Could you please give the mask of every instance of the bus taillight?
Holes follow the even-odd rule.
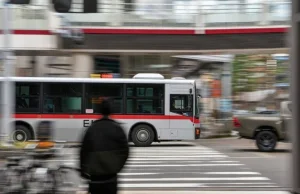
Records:
[[[195,128],[195,139],[199,139],[200,137],[201,132],[200,128]]]

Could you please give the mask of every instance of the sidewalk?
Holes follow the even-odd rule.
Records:
[[[291,194],[290,192],[284,191],[119,191],[118,194],[154,194],[152,193],[159,194]],[[87,194],[87,192],[77,192],[77,194]]]

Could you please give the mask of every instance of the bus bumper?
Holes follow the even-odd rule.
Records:
[[[195,130],[195,139],[200,139],[200,137],[201,131],[199,127],[196,127]]]

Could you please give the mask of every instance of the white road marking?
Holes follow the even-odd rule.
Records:
[[[127,161],[126,164],[151,164],[149,163],[154,164],[161,164],[165,162],[155,161],[139,161],[141,162],[137,161]]]
[[[137,158],[128,158],[128,161],[167,161],[165,160],[170,161],[193,161],[191,160],[195,161],[204,160],[204,161],[213,160],[223,159],[227,157],[219,157],[213,158],[215,157],[209,158],[198,158],[190,157],[182,158],[178,158],[175,156],[172,158],[141,158],[143,157]]]
[[[180,160],[178,161],[174,160],[173,159],[172,164],[178,164],[197,163],[195,164],[204,163],[241,163],[238,161],[229,161],[221,160],[217,161],[205,160],[189,160],[191,161],[187,160],[188,161],[184,160]],[[170,160],[160,161],[161,160],[153,161],[146,161],[148,160],[142,161],[136,161],[132,160],[134,161],[127,161],[127,164],[170,164]]]
[[[175,153],[156,153],[152,152],[154,153],[131,153],[130,156],[134,155],[135,156],[153,156],[151,157],[159,156],[178,156],[176,155],[183,156],[187,156],[204,155],[223,155],[225,154],[214,152],[215,153],[210,152],[202,153],[178,153],[178,151],[175,155]]]
[[[135,166],[129,165],[125,165],[126,167],[130,166],[134,168],[139,167],[188,167],[190,166],[195,167],[212,166],[242,166],[245,164],[154,164],[152,165],[133,165]]]
[[[211,161],[209,162],[216,163],[241,163],[238,161],[225,161],[219,160],[221,161]]]
[[[257,172],[160,172],[154,173],[150,172],[138,173],[129,173],[123,172],[125,173],[120,173],[118,174],[122,176],[139,175],[150,175],[154,174],[156,175],[161,174],[159,175],[176,174],[197,174],[202,175],[200,174],[207,175],[261,175],[261,173]],[[254,184],[256,184],[255,182]]]
[[[236,190],[232,191],[192,191],[155,191],[156,194],[221,194],[259,194],[290,194],[290,192],[286,191],[243,191]],[[137,191],[127,190],[123,190],[118,193],[120,194],[153,194],[153,191]],[[89,194],[85,191],[79,191],[75,193],[78,194]]]
[[[147,184],[143,183],[133,184],[122,184],[122,183],[117,186],[120,188],[195,188],[199,187],[204,188],[214,187],[215,188],[245,188],[254,187],[253,185],[246,185],[248,184],[242,185],[233,185],[227,186],[229,185],[215,186],[210,186],[206,184],[202,184],[184,183],[177,183],[179,184],[173,183],[167,183],[163,184],[157,183],[151,183]],[[269,188],[278,187],[280,186],[270,185],[263,186],[261,185],[254,186],[258,188],[260,188],[268,187]],[[241,193],[243,193],[242,191]]]
[[[188,183],[177,183],[179,184],[173,183],[157,184],[158,183],[142,184],[144,183],[134,184],[124,184],[120,183],[122,184],[118,184],[118,187],[123,188],[154,188],[195,188],[200,186],[202,184]]]
[[[151,156],[152,155],[145,155],[143,156],[139,155],[135,155],[137,156],[132,157],[134,156],[130,156],[130,158],[137,158],[135,157],[144,158],[160,158],[158,157],[167,158],[186,158],[186,156],[173,156],[175,155],[169,156],[163,156],[165,155],[160,156],[156,155],[155,157],[155,155]],[[199,158],[204,158],[202,157],[206,158],[221,157],[229,157],[226,155],[218,154],[220,155],[198,155],[192,156],[190,157]]]
[[[119,173],[118,175],[123,176],[127,176],[138,175],[142,175],[140,176],[145,175],[152,175],[163,174],[161,173]]]
[[[234,185],[230,186],[200,186],[198,187],[208,188],[212,187],[213,188],[280,188],[280,186],[272,185],[263,185],[265,186],[258,185],[252,186],[254,185],[243,185],[241,186]]]
[[[203,183],[206,185],[216,185],[214,184],[219,185],[275,185],[275,183],[267,182],[250,182],[238,183],[234,183],[230,182],[232,183]]]
[[[232,191],[194,191],[155,191],[156,194],[291,194],[290,192],[286,191],[243,191],[236,190]],[[125,191],[120,191],[120,193],[118,194],[153,194],[153,191],[127,191],[123,190]]]
[[[261,175],[261,173],[255,172],[206,172],[202,174],[218,175]]]
[[[134,150],[130,150],[131,153],[163,153],[161,154],[166,153],[190,153],[194,154],[205,153],[220,153],[220,152],[213,150],[143,150],[145,151],[138,150],[140,151]]]
[[[210,177],[205,177],[197,178],[199,177],[193,178],[189,178],[183,177],[185,178],[136,178],[138,179],[130,178],[120,178],[120,181],[127,182],[139,182],[146,181],[144,182],[155,181],[263,181],[270,180],[269,178],[263,177],[218,177],[214,178]]]

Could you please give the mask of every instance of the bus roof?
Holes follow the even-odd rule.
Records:
[[[21,82],[60,82],[85,83],[132,83],[153,84],[195,84],[195,80],[187,80],[167,79],[142,79],[122,78],[66,78],[46,77],[10,77],[11,82],[12,81]],[[4,77],[0,77],[0,81],[4,81]]]

